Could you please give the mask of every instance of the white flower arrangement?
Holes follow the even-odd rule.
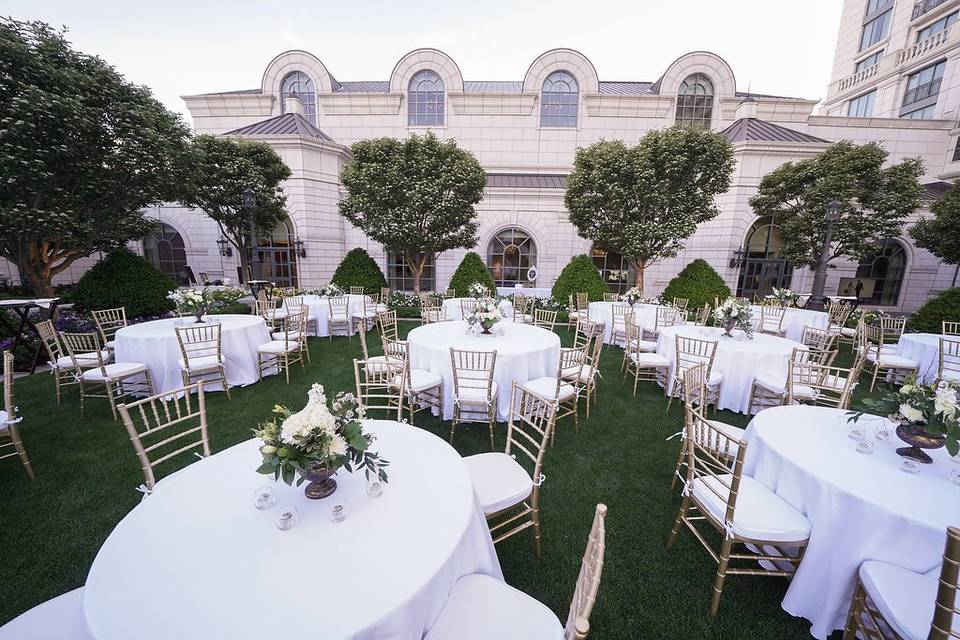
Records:
[[[731,335],[732,329],[741,329],[749,339],[753,335],[753,313],[749,299],[744,298],[728,297],[713,311],[713,317],[720,326],[724,328],[725,335]]]
[[[775,300],[779,306],[788,307],[795,307],[798,303],[800,295],[799,293],[788,288],[782,288],[772,287],[772,293],[765,296],[766,299],[771,300]]]
[[[943,435],[947,449],[951,456],[959,455],[960,449],[960,391],[960,383],[943,380],[935,385],[926,385],[919,383],[915,375],[909,377],[899,389],[886,391],[878,398],[865,398],[860,404],[878,415],[888,414],[893,420],[922,426],[923,430],[930,434]],[[854,418],[859,418],[862,412],[853,412]]]
[[[480,298],[472,312],[468,314],[465,319],[471,327],[479,326],[482,327],[484,333],[489,333],[489,330],[497,323],[503,320],[503,316],[496,300],[489,298]]]
[[[490,292],[486,285],[478,282],[474,282],[473,284],[469,285],[467,291],[469,296],[475,298],[485,298],[489,296]]]
[[[168,294],[167,298],[173,302],[179,315],[194,315],[198,320],[213,306],[213,302],[207,290],[185,288],[172,291]]]
[[[334,283],[330,283],[314,291],[316,295],[327,297],[336,297],[344,295],[344,290]]]
[[[642,291],[636,287],[632,287],[625,292],[620,296],[621,300],[631,305],[642,301],[644,298]]]

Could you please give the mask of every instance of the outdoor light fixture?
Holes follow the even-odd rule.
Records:
[[[215,242],[218,244],[219,252],[221,256],[228,257],[232,256],[232,248],[228,240],[222,236]]]
[[[242,194],[242,206],[244,210],[249,211],[255,208],[256,204],[256,199],[254,191],[248,187],[243,189]]]
[[[304,242],[298,237],[297,237],[294,243],[296,253],[299,257],[304,258],[306,257],[306,251],[304,246]]]
[[[739,268],[743,263],[745,252],[741,249],[737,249],[733,254],[730,260],[729,265],[730,268]]]

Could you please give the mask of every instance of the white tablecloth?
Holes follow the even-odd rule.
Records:
[[[591,302],[588,306],[588,320],[604,322],[604,342],[612,345],[613,311],[614,305],[622,305],[627,303],[619,302]],[[659,305],[636,303],[632,310],[634,322],[640,327],[652,331],[656,324],[656,315]]]
[[[735,338],[722,337],[723,330],[718,327],[688,326],[663,327],[659,333],[657,352],[671,360],[671,376],[676,363],[676,335],[698,339],[718,341],[712,370],[723,375],[720,391],[718,408],[744,413],[748,411],[751,388],[754,378],[760,375],[769,375],[786,381],[789,363],[794,348],[806,348],[795,341],[755,332],[752,339],[747,340],[741,332],[735,331]]]
[[[461,303],[466,300],[473,300],[466,298],[449,298],[442,301],[442,307],[446,320],[463,320]],[[497,305],[506,320],[513,320],[514,309],[511,301],[504,299]]]
[[[381,498],[367,497],[363,473],[338,472],[336,493],[324,500],[308,500],[299,488],[276,483],[277,507],[291,503],[299,510],[300,524],[285,532],[274,527],[275,509],[258,511],[252,503],[257,487],[275,484],[271,477],[254,473],[260,462],[258,441],[250,440],[187,467],[161,481],[155,492],[122,519],[99,551],[87,579],[84,603],[87,622],[95,640],[201,640],[279,637],[311,628],[313,637],[420,639],[439,613],[454,582],[463,575],[477,572],[503,579],[491,537],[461,456],[441,439],[421,429],[386,421],[368,421],[368,427],[378,435],[373,448],[390,461],[390,480]],[[337,503],[345,506],[348,519],[337,524],[328,520],[330,508]]]
[[[808,309],[788,307],[785,311],[782,327],[785,331],[784,337],[798,342],[802,341],[804,327],[809,326],[819,329],[827,329],[829,322],[829,317],[827,313]],[[759,330],[762,306],[752,305],[755,329]]]
[[[155,392],[165,392],[184,387],[179,362],[182,356],[175,330],[175,326],[195,323],[193,317],[164,319],[141,323],[122,328],[115,334],[115,357],[117,362],[138,362],[146,364],[150,370]],[[221,342],[227,381],[230,386],[244,386],[258,381],[257,360],[257,346],[270,341],[270,334],[262,317],[254,315],[241,315],[225,314],[208,316],[211,320],[221,324]],[[219,385],[212,383],[205,385],[205,389],[220,389]]]
[[[512,296],[519,293],[528,297],[539,298],[552,298],[552,290],[548,288],[524,287],[520,289],[513,287],[497,287],[497,291],[498,295],[508,296]]]
[[[475,335],[467,332],[467,324],[462,321],[429,324],[413,329],[408,335],[407,339],[412,367],[433,372],[442,377],[444,399],[443,416],[444,420],[451,420],[453,415],[453,376],[449,348],[490,351],[497,350],[494,377],[499,389],[497,418],[501,421],[508,421],[512,384],[515,380],[520,384],[539,377],[556,376],[560,354],[560,339],[555,333],[539,327],[511,322],[501,322],[494,326],[495,335]]]
[[[931,465],[923,465],[918,475],[909,475],[897,470],[902,459],[894,451],[905,444],[894,435],[885,441],[875,440],[875,451],[869,455],[857,453],[854,440],[849,438],[845,412],[822,407],[794,406],[765,409],[753,419],[744,436],[749,443],[744,470],[806,515],[812,524],[812,534],[804,557],[783,601],[783,608],[790,614],[811,620],[813,637],[824,639],[834,630],[843,628],[858,568],[865,560],[881,560],[922,573],[940,565],[947,526],[960,523],[960,487],[948,482],[948,473],[957,466],[949,460],[945,448],[926,452],[936,461]]]
[[[906,357],[919,363],[918,375],[923,383],[932,383],[937,376],[939,365],[939,344],[940,334],[920,333],[905,333],[900,338],[896,348],[897,355]]]
[[[313,295],[303,295],[303,303],[308,306],[308,319],[316,321],[316,331],[315,335],[325,337],[330,335],[329,326],[330,308],[329,297]],[[364,298],[368,299],[367,310],[375,312],[371,300],[365,296],[348,294],[348,313],[351,318],[354,313],[364,313]],[[351,336],[353,332],[353,327],[351,323]]]

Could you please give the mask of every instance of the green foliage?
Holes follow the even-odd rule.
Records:
[[[141,257],[125,249],[121,249],[110,253],[100,262],[86,272],[79,281],[73,291],[75,310],[83,312],[110,308],[125,307],[128,318],[143,315],[158,314],[172,310],[174,305],[166,296],[177,287],[172,279],[159,271]]]
[[[925,218],[920,220],[911,228],[909,233],[919,247],[926,249],[945,262],[951,264],[960,264],[960,186],[956,183],[943,196],[932,204],[930,208],[933,218]]]
[[[349,251],[344,257],[338,266],[331,281],[346,291],[352,286],[362,286],[367,293],[379,293],[380,289],[387,286],[387,281],[381,269],[369,254],[362,248],[357,247]]]
[[[492,295],[496,295],[496,286],[492,276],[481,257],[476,252],[468,252],[463,259],[451,278],[448,288],[455,290],[457,297],[468,297],[468,287],[475,282],[486,285]]]
[[[843,255],[856,261],[876,251],[884,240],[900,234],[904,219],[920,205],[921,188],[917,179],[924,173],[920,158],[908,158],[897,164],[884,166],[888,154],[877,142],[857,146],[847,140],[832,145],[814,158],[784,164],[762,178],[757,194],[749,202],[758,215],[775,216],[784,245],[782,251],[783,257],[800,266],[815,268],[819,261],[828,226],[825,220],[825,205],[836,199],[842,206],[840,221],[833,225],[831,261]]]
[[[78,259],[100,251],[109,251],[146,234],[155,225],[142,211],[150,205],[177,198],[190,131],[178,115],[165,109],[148,88],[130,83],[102,59],[75,51],[62,32],[42,23],[0,18],[0,191],[0,255],[17,264],[26,282],[38,295],[53,295],[52,279]]]
[[[704,259],[696,259],[690,263],[668,283],[662,294],[662,298],[666,301],[671,301],[675,298],[685,298],[689,300],[688,309],[702,308],[704,304],[714,304],[715,298],[719,298],[722,301],[731,295],[731,291],[719,274]]]
[[[907,323],[907,328],[911,331],[925,332],[939,334],[942,330],[942,321],[957,321],[960,317],[960,288],[952,288],[944,291],[935,297],[929,300],[910,316]]]
[[[570,294],[575,295],[580,292],[587,292],[590,301],[602,301],[604,293],[609,291],[592,259],[584,253],[573,257],[569,263],[564,267],[554,284],[551,293],[553,300],[562,305],[568,303]]]

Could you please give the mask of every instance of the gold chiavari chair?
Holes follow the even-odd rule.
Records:
[[[883,332],[885,345],[890,349],[895,349],[898,342],[904,331],[907,318],[906,316],[896,317],[882,314],[879,318],[880,327]]]
[[[706,392],[703,404],[705,412],[708,406],[717,402],[722,381],[722,375],[712,370],[718,341],[704,340],[677,335],[675,339],[675,348],[676,360],[672,383],[672,387],[666,380],[662,380],[664,389],[669,389],[667,411],[669,415],[673,398],[683,398],[683,374],[688,368],[702,364],[707,364],[706,381]]]
[[[346,296],[334,296],[327,299],[329,309],[328,326],[328,333],[331,341],[336,330],[341,329],[345,331],[352,338],[353,322],[349,312],[349,298]]]
[[[635,397],[639,380],[654,381],[667,378],[670,362],[668,358],[656,353],[656,343],[651,343],[642,339],[640,327],[633,322],[632,318],[627,318],[624,352],[621,368],[624,378],[629,374],[634,374],[633,393]],[[653,349],[649,348],[649,344],[653,344]]]
[[[74,365],[74,361],[65,352],[61,344],[56,328],[51,320],[36,323],[36,328],[48,356],[48,364],[55,379],[57,404],[61,404],[62,387],[78,384],[80,372]],[[86,368],[97,366],[97,360],[90,354],[79,354],[77,361],[81,368]],[[100,354],[104,361],[109,361],[110,353],[105,350]]]
[[[603,302],[619,302],[619,294],[615,293],[603,293]]]
[[[265,295],[263,299],[258,298],[256,302],[257,314],[263,317],[269,329],[272,331],[281,326],[288,314],[286,309],[277,306],[277,300],[273,298],[268,300]]]
[[[884,351],[885,337],[882,327],[861,323],[860,327],[861,339],[861,348],[864,353],[866,367],[872,374],[870,393],[874,389],[878,375],[883,371],[888,381],[896,383],[918,370],[919,364],[915,361],[888,351]]]
[[[672,307],[658,306],[655,311],[654,326],[651,330],[644,328],[642,339],[649,341],[657,341],[660,329],[667,327],[673,326],[679,323],[679,317],[678,310]]]
[[[443,406],[443,382],[441,376],[430,371],[411,368],[408,346],[406,342],[397,340],[383,339],[384,353],[391,361],[404,363],[402,372],[394,376],[392,383],[400,392],[403,398],[407,400],[410,424],[414,424],[414,415],[420,411],[435,408],[442,414]]]
[[[532,301],[524,295],[519,294],[515,294],[513,300],[513,319],[515,323],[521,323],[532,322],[532,315],[528,313]]]
[[[585,347],[591,342],[593,337],[599,332],[602,334],[602,325],[586,318],[581,318],[577,321],[574,339],[574,347],[579,348]]]
[[[479,454],[465,457],[464,461],[487,520],[495,544],[529,528],[533,531],[534,550],[537,556],[541,554],[539,506],[540,488],[545,478],[542,471],[547,445],[553,434],[557,418],[557,403],[522,388],[515,383],[512,387],[510,419],[508,425],[505,451]],[[532,473],[525,469],[521,461],[533,465]]]
[[[579,304],[581,293],[574,294],[572,293],[568,295],[568,324],[572,326],[576,323],[579,318],[587,316],[587,308],[581,308]]]
[[[751,393],[748,406],[748,415],[752,415],[754,407],[762,409],[773,406],[779,406],[788,402],[790,383],[794,364],[812,363],[829,366],[837,355],[837,351],[811,348],[804,349],[799,347],[793,349],[786,376],[781,378],[768,375],[760,375],[755,377],[751,386]],[[794,390],[798,400],[802,397],[808,400],[814,399],[815,392],[813,388],[798,383]]]
[[[398,323],[396,311],[390,311],[388,312],[378,314],[377,319],[379,326],[381,335],[383,339],[398,340]]]
[[[611,343],[617,345],[621,344],[626,338],[626,319],[628,315],[632,316],[630,307],[624,303],[616,303],[611,306],[612,321],[611,330]]]
[[[368,296],[363,296],[361,309],[351,314],[351,324],[350,331],[351,337],[356,326],[362,323],[372,325],[375,321],[377,317],[376,304],[374,300]]]
[[[461,313],[461,317],[464,319],[468,318],[469,316],[473,314],[478,304],[478,299],[472,298],[462,298],[460,301]]]
[[[393,363],[384,356],[376,358],[354,359],[355,387],[359,404],[368,417],[373,412],[384,412],[385,417],[402,420],[402,396],[400,388],[393,383],[397,375],[405,375],[406,363]]]
[[[456,293],[455,289],[449,288],[445,291],[443,298],[447,299],[456,297]]]
[[[857,328],[845,326],[852,312],[852,307],[844,302],[828,302],[826,308],[828,316],[828,330],[837,335],[838,342],[841,344],[850,344],[852,350],[857,346]]]
[[[350,286],[349,289],[350,295],[365,295],[365,290],[363,286]]]
[[[711,309],[711,304],[707,303],[697,311],[694,320],[695,324],[701,326],[707,326],[710,316],[712,308]]]
[[[3,352],[3,378],[4,408],[0,415],[0,460],[16,456],[20,459],[27,476],[32,481],[35,477],[33,469],[19,433],[19,424],[22,420],[17,414],[17,408],[14,401],[14,357],[12,352],[8,350]]]
[[[433,296],[428,292],[421,291],[417,295],[420,302],[421,307],[431,304],[431,299]]]
[[[305,325],[306,333],[312,335],[317,336],[319,332],[319,322],[316,317],[310,318],[310,309],[304,300],[303,295],[291,295],[283,298],[282,303],[284,312],[289,313],[304,310]],[[313,333],[310,334],[311,328],[313,324]]]
[[[886,640],[890,638],[913,640],[945,640],[960,638],[960,528],[951,525],[946,532],[946,541],[941,566],[923,574],[882,561],[870,560],[860,565],[852,603],[848,615],[842,640]]]
[[[521,388],[537,395],[557,405],[557,421],[572,414],[574,418],[574,428],[578,431],[578,407],[579,391],[575,385],[571,384],[568,380],[579,380],[581,376],[586,357],[585,348],[561,348],[560,358],[557,372],[555,376],[546,376],[530,380],[522,384]]]
[[[144,475],[146,492],[152,492],[157,484],[156,469],[165,462],[183,454],[198,453],[203,457],[210,456],[204,389],[202,383],[198,382],[174,391],[151,396],[135,402],[122,404],[118,408],[123,422],[134,448]]]
[[[759,332],[777,336],[782,336],[784,332],[783,323],[785,316],[786,309],[784,307],[765,305],[760,307],[760,321],[759,328]]]
[[[115,335],[118,330],[127,326],[127,320],[125,311],[125,307],[114,308],[101,310],[94,310],[91,313],[96,325],[104,348],[112,352],[114,345],[114,341]]]
[[[956,322],[950,321],[942,321],[942,334],[949,336],[960,336],[960,321]]]
[[[808,325],[804,327],[801,339],[801,343],[810,348],[825,351],[832,351],[837,338],[837,334],[825,329],[821,329]]]
[[[450,433],[450,441],[452,445],[456,426],[462,422],[479,422],[488,424],[491,450],[495,449],[494,434],[497,410],[498,384],[493,380],[497,351],[475,351],[450,348],[451,365],[453,376],[453,416]]]
[[[390,302],[391,294],[391,290],[387,287],[381,287],[379,295],[378,303],[376,309],[377,313],[380,313],[388,311]]]
[[[960,335],[948,335],[939,337],[939,347],[938,370],[936,381],[960,382]]]
[[[81,397],[81,416],[85,415],[85,398],[108,398],[114,420],[118,418],[116,400],[128,394],[138,394],[153,395],[153,387],[150,373],[145,363],[135,362],[119,362],[107,363],[103,355],[98,333],[69,333],[65,332],[60,334],[75,369],[82,372],[79,377]],[[86,366],[95,359],[96,365]]]
[[[539,327],[552,331],[554,331],[558,312],[554,310],[549,310],[535,307],[533,315],[533,325]]]
[[[810,534],[811,524],[807,518],[760,482],[742,473],[747,441],[731,438],[726,431],[710,423],[697,408],[692,408],[684,442],[687,455],[687,468],[682,502],[667,544],[670,550],[684,526],[688,528],[708,552],[717,565],[710,610],[716,616],[727,575],[792,576],[801,559]],[[713,549],[699,527],[704,522],[717,532],[722,540],[719,549]],[[778,564],[770,569],[755,566],[760,561]]]
[[[433,305],[429,305],[421,308],[421,323],[424,324],[436,323],[445,321],[445,315],[442,307]]]
[[[836,408],[843,410],[849,409],[856,377],[854,370],[822,364],[810,360],[803,362],[791,362],[787,383],[786,404],[802,403]]]
[[[287,339],[299,341],[301,352],[305,355],[308,362],[312,362],[311,355],[309,350],[308,335],[307,327],[309,322],[309,307],[304,304],[298,308],[288,307],[288,317],[298,312],[300,316],[296,321],[296,327],[291,326],[293,322],[288,322],[281,326],[280,331],[272,332],[271,337],[274,340],[285,340]]]
[[[366,338],[367,332],[365,325],[361,324],[359,334],[363,359],[365,365],[370,366],[370,365],[384,368],[391,366],[395,369],[395,373],[399,373],[403,366],[403,362],[395,362],[389,359],[386,355],[372,356],[370,355]]]
[[[282,331],[273,333],[271,341],[257,347],[258,367],[258,377],[262,380],[264,372],[276,369],[284,372],[287,385],[290,381],[289,372],[290,366],[299,362],[305,372],[304,352],[305,338],[305,311],[299,311],[287,315],[283,320]]]
[[[174,327],[181,353],[179,364],[184,387],[188,387],[196,381],[203,385],[207,383],[219,381],[229,400],[231,396],[225,373],[224,359],[222,352],[221,325],[205,323]]]
[[[600,361],[603,348],[603,332],[591,334],[586,343],[575,347],[577,349],[582,349],[585,355],[584,363],[580,369],[579,376],[574,377],[575,373],[571,371],[564,373],[564,379],[568,382],[572,382],[577,389],[578,396],[582,394],[586,402],[586,416],[589,420],[591,399],[595,405],[597,401],[597,386],[600,376]]]
[[[565,626],[561,627],[559,619],[542,603],[499,580],[483,574],[471,574],[461,577],[453,586],[442,610],[424,640],[460,640],[467,637],[486,638],[502,638],[504,628],[522,628],[526,630],[525,638],[536,637],[563,638],[567,640],[584,640],[590,632],[589,620],[599,589],[605,553],[605,518],[608,508],[602,503],[597,506]]]
[[[684,298],[674,297],[672,303],[675,308],[683,310],[687,309],[689,303],[689,299]]]

